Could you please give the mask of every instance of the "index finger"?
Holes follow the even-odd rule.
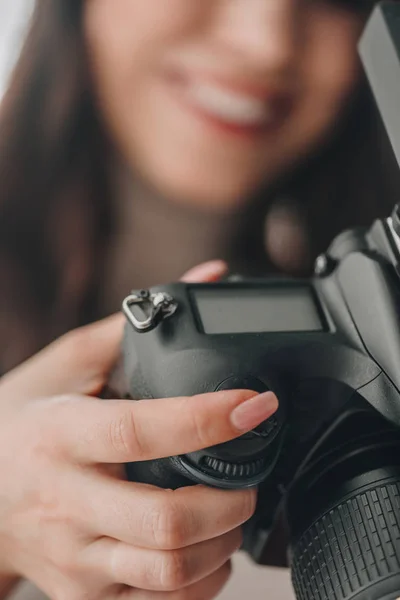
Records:
[[[48,411],[52,432],[58,444],[64,447],[68,455],[81,462],[87,463],[123,463],[150,460],[188,453],[219,444],[233,439],[252,429],[271,416],[279,408],[276,396],[271,392],[260,394],[247,390],[230,390],[189,397],[138,401],[126,400],[101,401],[96,399],[80,399],[74,403],[66,402],[57,419]]]

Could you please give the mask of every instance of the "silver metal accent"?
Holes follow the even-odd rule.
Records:
[[[152,330],[160,323],[174,314],[178,307],[177,301],[168,294],[160,292],[152,294],[149,290],[143,290],[138,293],[133,293],[125,299],[122,305],[123,311],[135,330],[141,333],[147,332]],[[142,320],[137,318],[130,308],[135,305],[145,305],[146,303],[150,309],[150,315]]]
[[[400,95],[400,41],[399,28],[400,6],[394,2],[382,2],[373,10],[365,27],[359,43],[359,53],[376,102],[382,117],[383,122],[398,162],[400,165],[400,122],[399,117]]]
[[[228,282],[240,282],[244,281],[245,278],[242,275],[238,274],[231,274],[233,275],[229,275],[229,276],[227,279]]]
[[[318,276],[323,276],[328,272],[329,268],[329,262],[327,257],[325,254],[321,254],[323,255],[318,256],[315,262],[314,271],[315,275]]]
[[[396,232],[393,225],[393,221],[392,217],[388,217],[386,220],[392,239],[396,247],[398,253],[400,256],[400,238],[398,234]]]

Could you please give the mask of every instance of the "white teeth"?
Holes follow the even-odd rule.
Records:
[[[264,101],[235,92],[229,91],[213,85],[204,83],[198,83],[190,85],[189,92],[190,100],[202,109],[216,117],[224,120],[229,123],[240,125],[262,125],[271,122],[274,117],[274,112],[271,106]]]

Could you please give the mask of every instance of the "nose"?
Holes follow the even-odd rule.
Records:
[[[280,72],[288,70],[292,66],[296,52],[296,14],[295,0],[222,0],[217,18],[218,40],[239,56],[250,66],[273,72]]]

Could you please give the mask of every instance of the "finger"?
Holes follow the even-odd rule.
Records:
[[[218,260],[214,260],[199,265],[195,267],[190,270],[182,277],[182,281],[189,283],[206,282],[210,282],[217,281],[227,273],[228,269],[227,265],[224,261]]]
[[[119,355],[125,320],[123,314],[117,314],[100,322],[86,326],[68,333],[13,371],[2,379],[2,388],[15,402],[19,398],[25,399],[71,393],[88,394],[95,394],[103,388],[107,380],[109,374]]]
[[[77,418],[77,398],[73,398],[61,405],[59,401],[55,404],[55,411],[48,410],[48,425],[60,448],[64,447],[66,453],[82,463],[125,463],[135,461],[143,461],[188,453],[231,440],[252,429],[270,417],[278,408],[277,397],[271,392],[257,395],[250,390],[230,390],[191,397],[139,401],[123,400],[103,401],[92,399],[79,398],[79,418]]]
[[[173,491],[160,489],[150,486],[115,480],[111,481],[105,477],[86,478],[79,487],[75,485],[80,501],[75,503],[78,508],[85,505],[85,526],[88,535],[94,537],[106,536],[130,544],[150,549],[165,550],[173,550],[183,548],[224,534],[240,526],[251,518],[256,508],[257,496],[257,489],[227,491],[199,486],[181,488]]]
[[[33,398],[71,393],[97,395],[107,383],[108,377],[120,354],[123,329],[126,319],[121,312],[102,321],[74,330],[63,336],[17,368],[2,378],[1,385],[6,397],[12,397],[14,403],[20,398],[26,400]],[[216,281],[228,270],[224,261],[212,261],[198,266],[188,272],[183,279],[188,282]]]
[[[169,592],[183,589],[205,578],[222,567],[240,547],[242,540],[241,529],[237,529],[213,540],[209,540],[184,549],[169,551],[159,551],[143,549],[109,539],[103,539],[93,544],[86,555],[89,565],[100,569],[101,575],[109,578],[110,583],[120,583],[145,590]]]
[[[228,581],[231,574],[231,565],[229,561],[218,570],[211,575],[201,581],[181,590],[170,592],[160,592],[140,590],[134,590],[128,588],[120,592],[117,596],[118,600],[211,600],[217,597]]]

